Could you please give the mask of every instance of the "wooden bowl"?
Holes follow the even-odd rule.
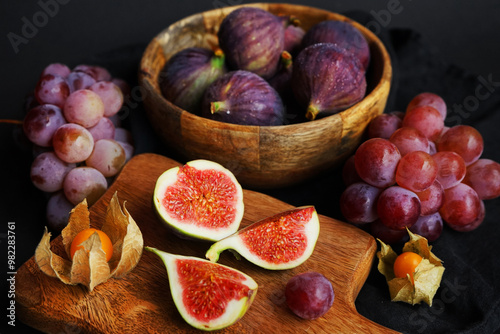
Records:
[[[274,14],[286,14],[296,16],[306,30],[318,22],[330,19],[348,21],[361,31],[369,43],[371,54],[371,63],[367,73],[367,94],[363,100],[346,110],[336,114],[309,122],[277,126],[244,126],[215,121],[200,117],[176,106],[162,96],[159,85],[159,75],[167,60],[175,53],[185,48],[195,46],[211,48],[217,45],[217,32],[221,22],[226,15],[240,6],[227,7],[208,11],[187,17],[173,24],[156,36],[148,45],[140,63],[139,80],[148,117],[153,128],[166,145],[176,150],[186,161],[200,158],[215,161],[230,169],[244,187],[257,189],[276,188],[296,184],[312,177],[341,163],[354,152],[361,141],[363,132],[370,121],[384,111],[390,88],[392,73],[390,58],[384,46],[377,36],[363,26],[344,16],[324,10],[300,5],[260,3],[244,6],[252,6],[262,8]]]

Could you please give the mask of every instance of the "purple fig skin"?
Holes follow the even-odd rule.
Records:
[[[166,64],[160,74],[159,82],[162,93],[165,98],[179,107],[192,113],[199,113],[202,98],[205,90],[213,81],[227,72],[225,64],[225,57],[222,50],[213,51],[208,49],[197,47],[193,47],[184,49],[172,56]]]
[[[283,51],[280,60],[280,65],[278,70],[274,76],[268,80],[269,84],[279,93],[282,98],[283,94],[287,94],[290,89],[291,91],[291,80],[292,76],[293,62],[291,54],[287,51]]]
[[[219,121],[233,124],[265,126],[279,125],[283,124],[284,108],[282,101],[278,93],[262,78],[254,73],[248,71],[238,70],[226,74],[213,82],[207,89],[203,98],[202,109],[202,116],[208,118]]]
[[[269,84],[278,92],[284,105],[285,109],[283,124],[293,124],[308,121],[304,117],[303,111],[295,100],[291,86],[293,63],[292,55],[287,51],[283,51],[280,62],[280,66],[276,74],[272,78],[268,80]]]
[[[359,60],[346,52],[346,50],[330,43],[318,43],[310,46],[301,51],[294,62],[291,85],[294,95],[299,103],[307,108],[306,119],[313,120],[319,116],[327,116],[343,110],[355,104],[364,98],[366,91],[366,83],[365,72]]]
[[[285,39],[284,50],[288,52],[293,55],[296,55],[300,51],[302,43],[303,38],[307,32],[299,25],[301,24],[299,19],[290,16],[285,24]]]
[[[311,27],[304,36],[302,40],[302,48],[319,43],[332,43],[346,49],[350,53],[359,58],[365,70],[367,69],[370,61],[370,52],[368,43],[360,31],[348,22],[331,20],[325,20]]]
[[[285,30],[284,25],[280,18],[262,9],[251,7],[243,7],[233,11],[224,18],[220,26],[218,34],[219,44],[226,56],[227,63],[230,70],[244,70],[252,72],[266,79],[268,79],[274,75],[277,70],[281,53],[284,49],[285,35]]]

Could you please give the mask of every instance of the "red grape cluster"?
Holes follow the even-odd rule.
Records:
[[[74,206],[86,198],[89,205],[93,204],[106,190],[114,177],[133,154],[134,149],[130,133],[121,126],[118,113],[122,107],[129,88],[125,81],[112,77],[108,70],[100,66],[80,65],[71,70],[65,64],[55,63],[47,66],[42,73],[31,97],[27,102],[27,113],[23,122],[24,135],[34,144],[35,157],[31,167],[31,180],[38,189],[51,194],[47,204],[47,217],[49,226],[58,231],[66,225],[69,212]]]
[[[341,195],[340,208],[346,220],[355,224],[370,224],[369,229],[372,234],[386,243],[396,243],[407,237],[406,227],[433,242],[442,234],[443,222],[453,230],[465,232],[474,230],[483,222],[485,215],[484,200],[500,197],[500,164],[489,159],[481,158],[484,146],[483,138],[475,128],[467,125],[445,126],[444,122],[447,110],[445,101],[438,95],[425,92],[414,97],[408,105],[405,113],[395,112],[382,114],[371,121],[367,130],[368,139],[359,146],[354,155],[346,161],[343,171],[343,180],[347,187]]]

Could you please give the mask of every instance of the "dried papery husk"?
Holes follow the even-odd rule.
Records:
[[[102,228],[103,232],[110,236],[113,246],[113,255],[108,265],[113,269],[111,275],[115,277],[121,277],[134,268],[138,263],[143,251],[143,240],[141,231],[127,210],[124,202],[122,211],[115,193],[108,207],[105,222]]]
[[[61,256],[52,252],[50,241],[51,234],[46,229],[35,252],[35,260],[42,272],[52,277],[56,277],[64,283],[72,285],[81,284],[87,287],[90,292],[98,285],[113,277],[119,277],[123,276],[133,269],[139,261],[143,251],[143,240],[141,231],[123,204],[123,211],[120,205],[116,191],[108,206],[104,222],[101,230],[109,236],[113,246],[113,255],[110,261],[106,261],[106,255],[102,248],[100,239],[97,233],[92,234],[88,239],[81,244],[82,248],[76,251],[72,259],[70,261],[70,247],[75,236],[80,232],[90,227],[90,216],[86,200],[82,201],[71,211],[68,223],[61,233],[62,241],[66,256]]]
[[[441,260],[433,254],[426,238],[408,231],[410,239],[403,247],[402,252],[411,251],[421,256],[422,260],[416,268],[413,282],[409,275],[404,278],[395,277],[394,270],[394,263],[398,255],[394,251],[390,246],[378,240],[381,245],[381,250],[376,254],[379,260],[378,267],[379,272],[385,276],[389,288],[390,296],[392,301],[400,301],[415,305],[424,302],[431,306],[435,294],[440,285],[441,280],[445,269],[442,264]]]

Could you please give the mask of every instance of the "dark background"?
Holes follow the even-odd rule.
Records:
[[[114,75],[126,78],[134,86],[138,62],[145,46],[155,35],[170,24],[188,15],[222,6],[249,3],[238,0],[131,1],[83,1],[59,0],[23,1],[4,0],[0,4],[0,32],[1,38],[0,61],[0,118],[23,120],[23,97],[33,89],[43,68],[50,63],[60,62],[72,67],[78,64],[92,62],[107,66]],[[395,76],[388,109],[402,111],[411,97],[424,90],[442,94],[450,109],[471,102],[484,79],[500,83],[500,1],[485,1],[377,0],[317,1],[289,1],[289,3],[309,5],[345,14],[366,23],[383,39],[392,55]],[[498,246],[499,199],[486,202],[487,218],[481,227],[474,232],[462,234],[446,230],[433,249],[445,262],[447,278],[436,298],[443,302],[432,308],[390,302],[383,277],[373,270],[356,302],[359,313],[376,322],[406,333],[452,333],[491,333],[499,328],[500,307]],[[16,262],[18,266],[32,256],[45,227],[45,195],[32,186],[29,176],[31,152],[19,138],[17,126],[0,124],[0,238],[2,265],[0,300],[5,300],[7,294],[5,270],[7,222],[14,221],[16,226]],[[491,97],[469,106],[468,113],[458,116],[452,112],[453,122],[473,125],[483,134],[485,141],[484,157],[500,161],[499,106],[498,86],[494,86]],[[299,206],[304,198],[312,199],[319,212],[338,219],[338,198],[342,190],[338,185],[338,170],[333,170],[331,176],[291,189],[267,191],[272,195]],[[142,122],[140,105],[132,114],[130,127],[135,136],[137,153],[148,152],[169,153],[148,131],[148,125]],[[52,14],[16,49],[8,38],[13,34],[23,37],[23,25],[39,17],[45,5],[51,4]],[[0,332],[30,332],[17,320],[15,331],[7,327],[5,317],[1,311]],[[442,295],[443,291],[452,291],[452,300]]]

